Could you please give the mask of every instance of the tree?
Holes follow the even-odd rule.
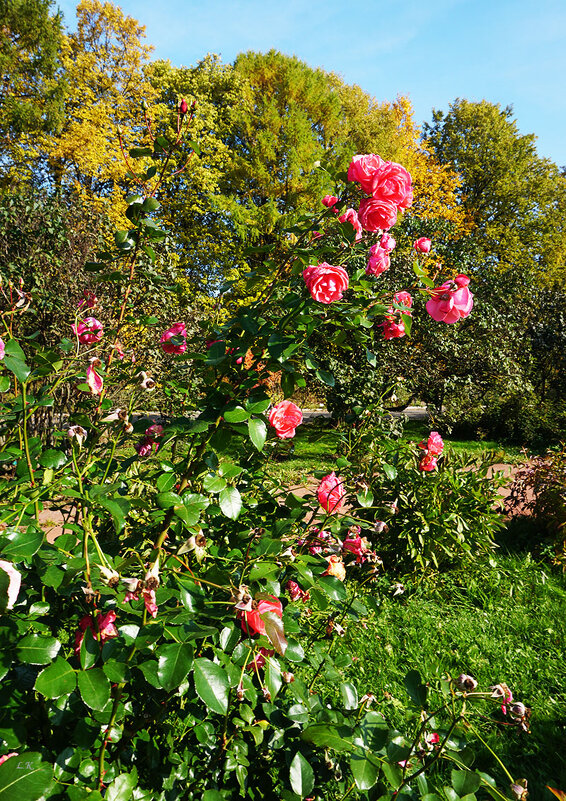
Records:
[[[0,0],[0,120],[0,173],[3,186],[12,184],[29,177],[34,154],[31,138],[41,132],[56,132],[62,123],[62,104],[65,84],[60,57],[62,34],[61,14],[52,14],[52,0]]]
[[[498,266],[502,270],[517,269],[529,272],[537,283],[549,283],[564,275],[566,251],[566,227],[564,223],[564,210],[566,206],[566,179],[552,162],[537,155],[534,134],[520,135],[510,106],[503,109],[497,104],[457,99],[445,114],[435,109],[432,123],[424,125],[423,134],[426,142],[441,163],[456,171],[462,181],[457,191],[462,205],[474,223],[474,235],[481,247],[484,259]]]

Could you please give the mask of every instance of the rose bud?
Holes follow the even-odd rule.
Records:
[[[473,677],[467,674],[460,674],[456,680],[456,684],[460,690],[468,692],[472,692],[477,687],[478,683]]]

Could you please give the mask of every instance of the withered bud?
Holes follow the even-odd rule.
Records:
[[[120,578],[118,572],[111,568],[101,565],[96,565],[100,571],[103,582],[112,588],[116,587],[119,582]]]
[[[156,383],[151,377],[149,377],[145,371],[141,371],[138,374],[138,379],[140,388],[146,391],[151,391],[155,389]]]
[[[160,583],[159,578],[159,556],[151,568],[147,573],[145,577],[145,587],[150,590],[154,590],[158,587]]]
[[[69,428],[67,432],[67,435],[71,442],[76,442],[80,450],[83,443],[87,436],[87,431],[82,427],[78,425],[74,425]]]
[[[473,692],[476,688],[478,686],[478,682],[471,676],[467,674],[460,674],[456,680],[456,684],[459,689],[466,692]]]
[[[127,592],[132,593],[136,593],[140,590],[142,586],[142,582],[137,578],[126,577],[122,577],[121,582],[125,585]]]
[[[293,673],[285,671],[283,671],[281,675],[282,675],[282,678],[285,683],[290,683],[294,682],[295,678]]]
[[[129,435],[133,433],[134,429],[133,425],[131,423],[127,422],[124,425],[123,429],[125,434]]]

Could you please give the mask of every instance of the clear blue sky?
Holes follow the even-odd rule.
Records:
[[[266,51],[273,48],[302,59],[310,65],[339,73],[347,83],[355,83],[379,100],[393,99],[398,93],[410,96],[418,122],[430,120],[432,107],[444,110],[457,97],[512,105],[521,133],[536,133],[539,155],[550,158],[560,166],[566,165],[566,0],[356,0],[284,0],[124,0],[115,3],[146,26],[147,41],[155,47],[154,58],[169,59],[175,66],[194,64],[209,52],[220,54],[224,62],[231,62],[239,52],[247,50]],[[69,29],[75,29],[74,0],[57,0]]]

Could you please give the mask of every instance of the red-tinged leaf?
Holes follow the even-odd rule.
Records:
[[[546,785],[547,789],[548,789],[561,801],[566,801],[566,792]]]
[[[270,611],[260,615],[265,624],[266,634],[268,638],[278,653],[283,656],[287,647],[287,641],[285,637],[283,623],[279,616],[274,612]]]

